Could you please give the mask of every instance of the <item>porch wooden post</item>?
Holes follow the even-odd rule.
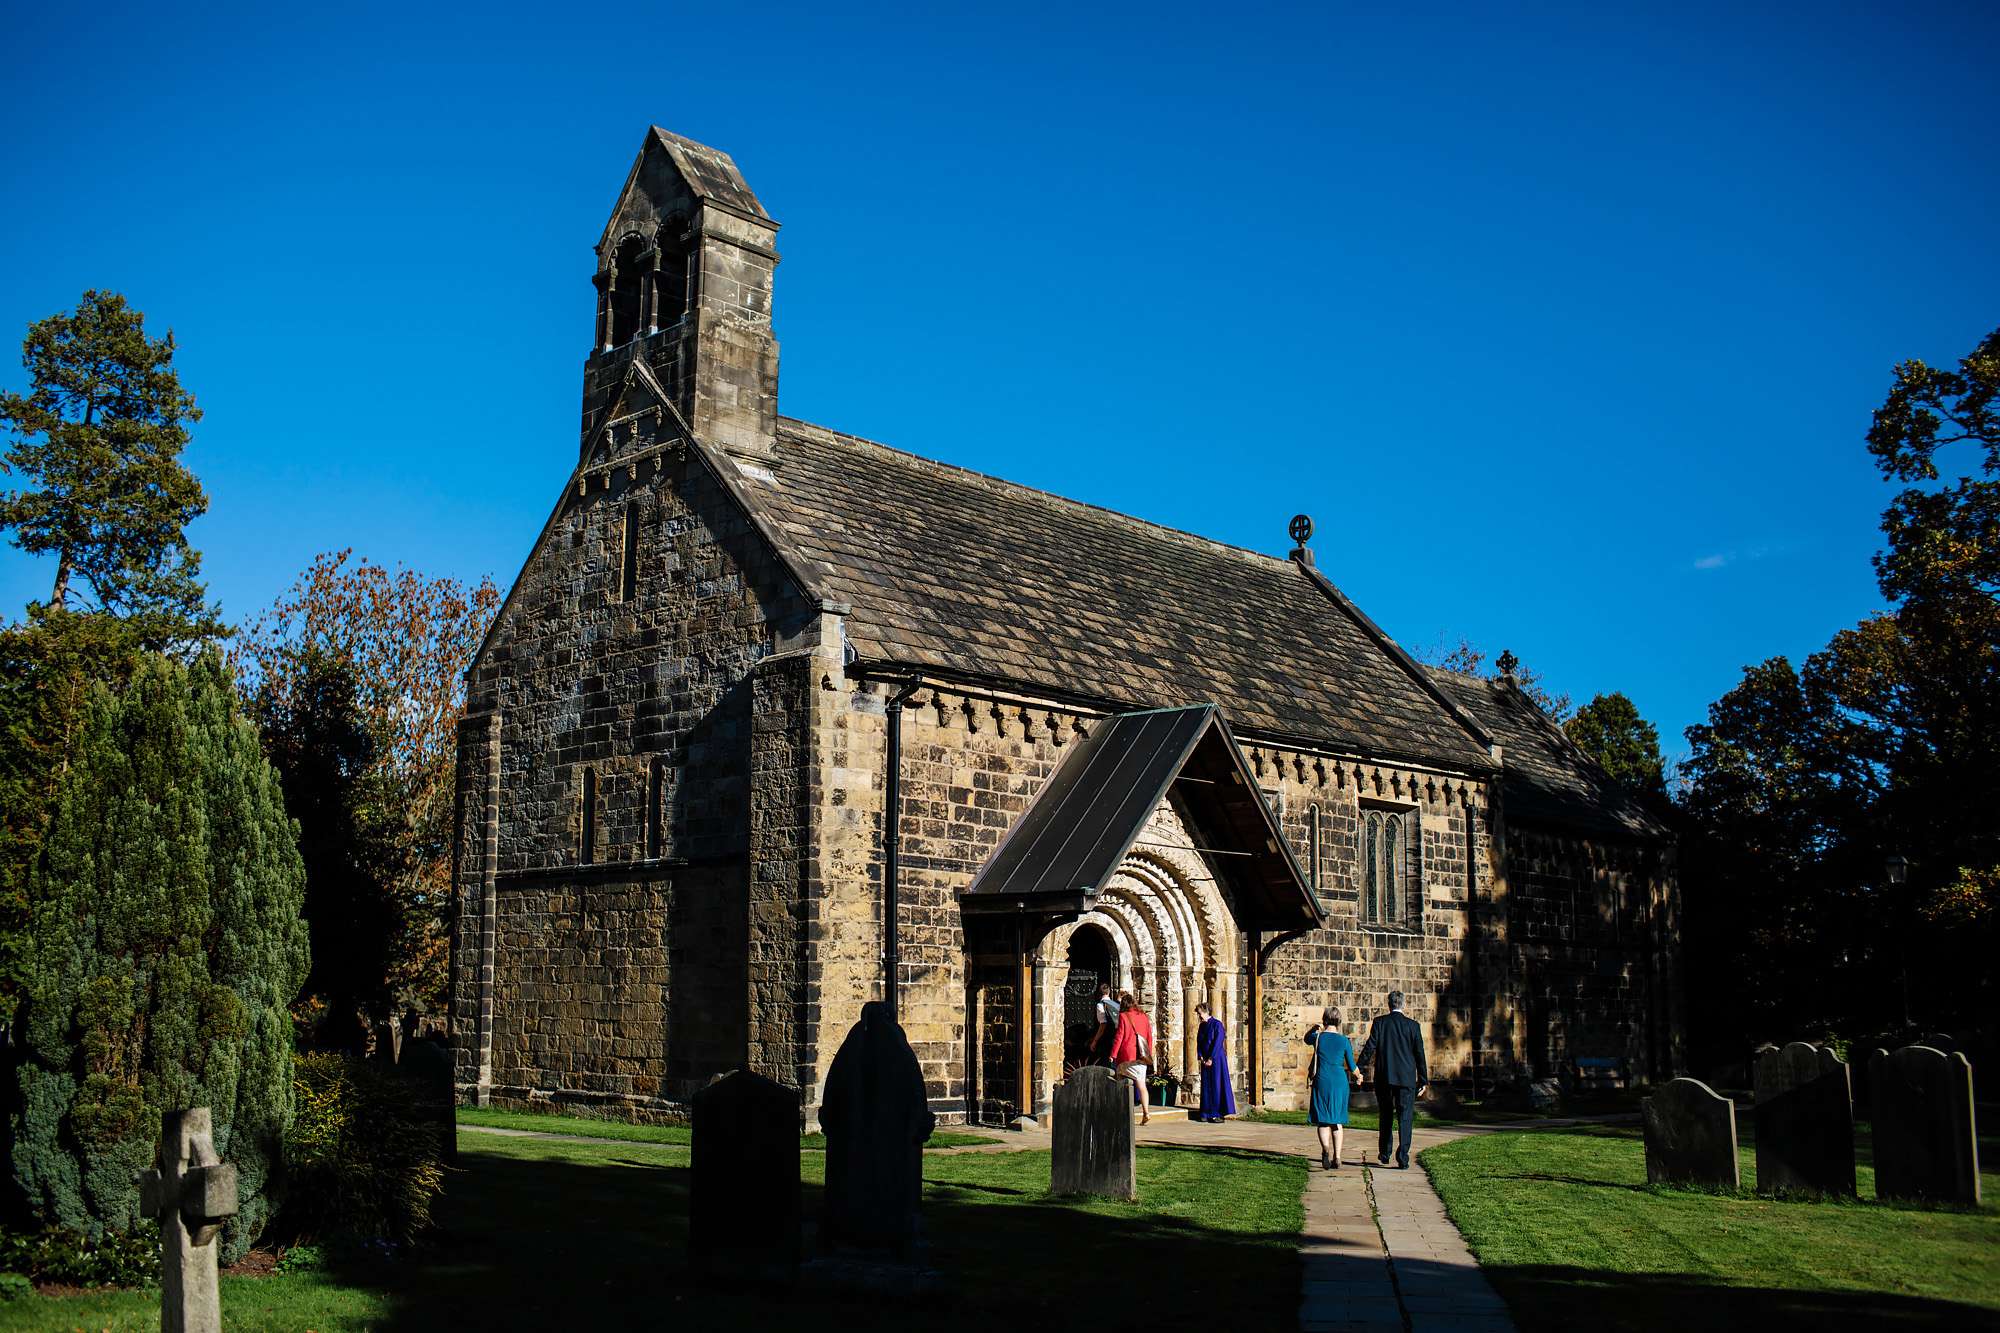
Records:
[[[1262,1106],[1263,1078],[1262,950],[1261,931],[1249,931],[1248,1021],[1246,1025],[1248,1047],[1246,1065],[1249,1104]]]
[[[1032,1117],[1034,1113],[1032,1082],[1033,1068],[1033,957],[1026,941],[1026,931],[1018,931],[1017,936],[1020,959],[1018,1018],[1018,1083],[1019,1115]]]

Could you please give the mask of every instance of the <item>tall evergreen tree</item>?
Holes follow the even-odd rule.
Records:
[[[43,1219],[88,1232],[128,1229],[139,1221],[133,1176],[152,1160],[162,1110],[206,1104],[214,1111],[218,1150],[239,1169],[242,1209],[224,1232],[225,1260],[245,1251],[270,1214],[273,1178],[292,1113],[292,1026],[287,1007],[304,982],[307,964],[302,865],[275,774],[262,755],[256,731],[238,715],[232,685],[218,656],[210,652],[188,667],[155,655],[142,661],[123,694],[93,688],[31,879],[26,997],[10,1160],[16,1185]]]
[[[13,543],[30,553],[52,555],[57,563],[48,607],[71,610],[80,585],[87,586],[97,608],[151,623],[154,638],[201,639],[221,628],[198,579],[199,556],[186,541],[185,528],[208,507],[201,486],[179,460],[200,411],[173,369],[174,337],[150,338],[142,318],[119,293],[89,289],[74,312],[58,314],[30,325],[22,356],[31,381],[28,394],[0,393],[0,420],[14,437],[5,466],[30,484],[0,497],[0,526],[13,530]]]
[[[1643,718],[1631,700],[1620,692],[1596,695],[1562,725],[1567,737],[1617,780],[1634,792],[1664,794],[1664,769],[1655,726]]]

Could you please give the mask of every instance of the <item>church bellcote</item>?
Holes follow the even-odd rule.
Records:
[[[778,346],[770,327],[777,224],[766,213],[728,155],[656,128],[650,129],[596,248],[596,316],[584,387],[581,462],[604,463],[690,426],[700,441],[742,460],[769,460],[776,431]]]

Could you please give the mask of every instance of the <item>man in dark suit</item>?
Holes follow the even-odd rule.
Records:
[[[1363,1070],[1371,1072],[1378,1109],[1378,1161],[1385,1166],[1389,1165],[1393,1127],[1400,1121],[1395,1165],[1406,1170],[1410,1163],[1416,1093],[1429,1082],[1421,1026],[1402,1012],[1405,998],[1401,991],[1391,991],[1388,996],[1389,1012],[1373,1022],[1358,1062]]]

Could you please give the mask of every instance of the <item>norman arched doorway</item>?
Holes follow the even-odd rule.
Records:
[[[1115,954],[1109,936],[1100,927],[1087,925],[1078,927],[1071,935],[1067,947],[1067,977],[1063,984],[1063,1059],[1065,1068],[1088,1062],[1092,1056],[1091,1043],[1098,1025],[1095,1009],[1098,986],[1108,983],[1115,992],[1119,984]]]

